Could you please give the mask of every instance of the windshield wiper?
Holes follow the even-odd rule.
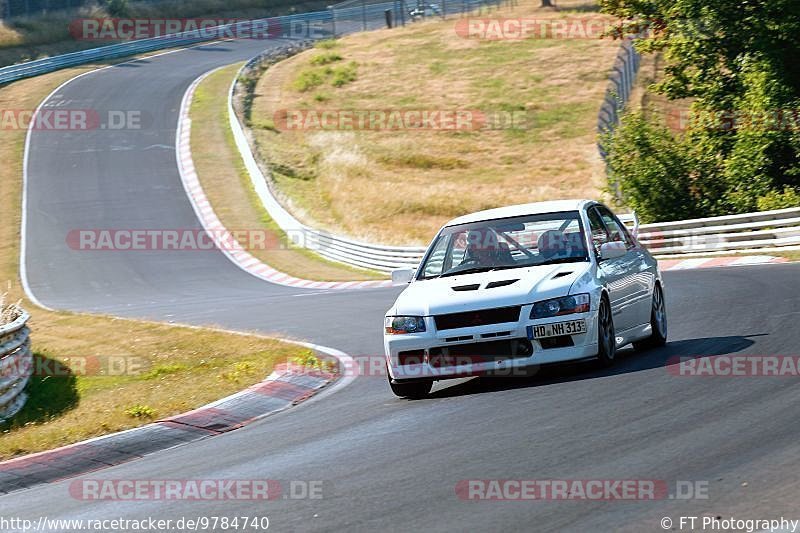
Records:
[[[438,277],[448,277],[463,274],[469,274],[485,272],[490,271],[495,269],[497,267],[486,266],[482,267],[473,267],[460,270],[452,271],[452,270],[442,274]]]
[[[546,261],[535,266],[546,265],[559,264],[566,263],[583,262],[587,261],[587,257],[569,257],[565,258],[562,258]]]
[[[587,258],[583,257],[568,257],[566,258],[555,259],[539,263],[534,263],[510,265],[504,265],[477,267],[473,267],[460,270],[449,271],[438,276],[439,278],[444,277],[449,277],[464,274],[469,274],[493,271],[531,267],[566,263],[581,262],[587,261]]]

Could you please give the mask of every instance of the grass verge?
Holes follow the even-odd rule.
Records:
[[[25,299],[19,284],[18,270],[23,149],[26,132],[22,130],[5,130],[0,133],[0,194],[6,205],[0,215],[0,280],[15,280],[9,287],[8,302],[23,298],[23,306],[30,312],[33,346],[40,369],[29,385],[30,400],[21,412],[10,421],[0,426],[0,459],[45,450],[100,435],[130,428],[192,409],[263,380],[276,362],[309,355],[307,349],[257,336],[240,335],[107,317],[41,310]],[[0,88],[0,109],[32,109],[59,84],[92,67],[84,66],[17,82]],[[124,363],[112,370],[109,357]]]
[[[215,71],[198,85],[191,107],[192,129],[191,144],[193,160],[202,186],[212,206],[225,227],[234,230],[250,230],[263,231],[268,234],[264,241],[267,245],[249,250],[252,255],[280,271],[305,279],[335,281],[382,279],[386,275],[376,272],[358,269],[328,261],[307,250],[287,246],[287,239],[263,207],[253,187],[235,144],[228,120],[228,93],[231,81],[242,64],[237,64]]]
[[[306,223],[362,239],[397,244],[424,244],[445,220],[468,212],[503,205],[571,197],[598,197],[605,186],[605,170],[596,145],[597,115],[619,43],[608,39],[562,39],[482,40],[461,38],[456,30],[459,19],[416,23],[402,28],[355,34],[300,54],[269,68],[257,83],[250,121],[262,159],[269,162],[277,186],[288,198],[293,212]],[[299,110],[402,110],[479,110],[490,118],[491,127],[474,131],[437,131],[422,129],[395,131],[287,128],[281,122],[281,113]],[[539,9],[532,4],[491,12],[490,17],[583,20],[600,16],[593,7],[577,0],[563,0],[557,12]]]

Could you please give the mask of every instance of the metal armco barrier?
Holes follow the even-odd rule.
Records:
[[[0,68],[0,85],[22,79],[36,76],[69,67],[105,60],[135,55],[152,51],[229,38],[247,31],[255,21],[280,28],[280,33],[273,38],[299,39],[309,35],[315,38],[322,38],[331,35],[331,14],[327,12],[312,12],[302,14],[249,21],[242,21],[227,25],[146,39],[135,40],[27,62]]]
[[[785,210],[640,226],[640,241],[658,255],[766,249],[800,245],[800,208]],[[260,199],[270,215],[294,244],[310,249],[329,259],[356,266],[387,272],[395,268],[416,265],[425,251],[424,247],[391,246],[361,242],[308,227],[300,222],[281,206],[273,194],[251,151],[244,131],[234,111],[232,96],[229,102],[230,123],[238,146]],[[258,22],[272,22],[285,31],[279,37],[297,40],[325,38],[384,26],[387,8],[399,24],[405,21],[409,5],[418,5],[407,1],[349,0],[323,11],[263,19]],[[62,68],[157,50],[225,38],[247,21],[226,26],[116,44],[0,68],[0,84],[55,71]],[[641,59],[629,39],[622,43],[612,70],[611,82],[598,118],[598,131],[605,132],[612,130],[619,120],[619,113],[630,96]],[[500,0],[450,0],[425,5],[437,16],[465,13],[476,9],[500,6]],[[266,57],[260,56],[243,68],[251,68]],[[0,418],[3,414],[4,404],[0,403]],[[234,81],[231,96],[237,85]]]
[[[152,51],[227,38],[236,34],[237,28],[244,30],[254,21],[241,21],[233,24],[195,31],[125,42],[27,62],[0,68],[0,85],[21,79],[35,76],[78,65],[104,60],[130,56]],[[392,9],[396,20],[407,21],[404,1],[377,3],[359,0],[355,6],[345,7],[332,6],[329,10],[266,18],[255,21],[270,24],[280,29],[275,38],[296,39],[321,39],[385,26],[385,9]],[[459,2],[444,3],[442,7],[437,7],[441,15],[458,13],[483,7],[498,6],[502,0],[464,0]]]
[[[800,207],[770,211],[644,225],[640,227],[639,238],[641,243],[655,255],[706,253],[729,251],[769,249],[800,245]]]
[[[274,195],[270,187],[271,179],[268,179],[256,161],[243,126],[234,107],[234,101],[239,81],[248,70],[254,69],[263,63],[276,61],[303,50],[310,43],[304,43],[267,51],[246,64],[235,77],[229,93],[228,106],[229,121],[235,142],[240,153],[253,186],[264,208],[285,234],[292,245],[311,250],[330,260],[355,266],[389,273],[393,269],[417,265],[425,250],[425,247],[403,247],[366,243],[335,235],[306,226],[285,209]]]
[[[309,227],[298,220],[282,206],[270,187],[271,180],[267,178],[255,159],[246,134],[233,105],[239,80],[243,74],[264,62],[274,62],[305,48],[294,46],[267,52],[255,58],[242,68],[232,84],[229,96],[229,120],[236,144],[242,156],[252,183],[265,209],[287,235],[291,244],[312,250],[326,258],[350,265],[386,272],[399,268],[418,265],[426,248],[393,246],[361,242]],[[641,225],[639,229],[639,241],[655,255],[693,254],[727,251],[769,249],[800,245],[800,207],[773,211],[683,221]],[[632,225],[633,219],[629,214],[619,218],[628,225]]]
[[[30,347],[29,331],[27,325],[29,314],[24,310],[17,319],[10,323],[0,327],[0,421],[8,419],[15,415],[24,405],[27,400],[27,394],[24,390],[33,372],[33,358]]]

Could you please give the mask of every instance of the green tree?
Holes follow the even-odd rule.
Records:
[[[111,16],[116,17],[123,17],[128,16],[130,11],[129,7],[128,0],[106,0],[105,3],[106,9]]]
[[[697,193],[716,197],[695,197],[710,213],[750,211],[759,208],[759,199],[775,191],[794,190],[800,187],[800,131],[797,111],[800,106],[800,8],[799,0],[601,0],[603,10],[620,18],[612,36],[638,34],[637,47],[642,53],[660,53],[665,61],[664,77],[651,89],[672,99],[691,98],[693,115],[711,117],[707,121],[693,125],[686,133],[673,135],[663,130],[657,144],[633,146],[628,138],[619,145],[640,150],[654,150],[656,146],[665,154],[677,157],[680,165],[693,175],[692,188]],[[641,169],[637,167],[615,167],[615,179],[621,183],[635,180],[623,173]],[[643,153],[628,156],[650,161],[659,154]],[[677,214],[661,213],[661,217],[678,218]],[[634,123],[631,127],[642,130],[643,124]],[[612,168],[622,162],[611,161]],[[628,135],[624,127],[619,135]]]
[[[608,154],[607,159],[610,169],[609,179],[613,188],[622,191],[624,203],[636,210],[643,222],[650,222],[692,218],[724,213],[727,207],[720,193],[724,188],[713,152],[691,142],[688,137],[676,139],[664,124],[648,121],[642,113],[634,112],[623,115],[620,125],[605,143]]]

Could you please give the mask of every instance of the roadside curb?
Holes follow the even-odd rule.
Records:
[[[197,78],[190,86],[184,96],[181,106],[176,134],[176,154],[180,177],[194,210],[204,229],[209,232],[220,250],[237,266],[252,275],[274,284],[302,288],[336,290],[392,287],[392,282],[388,280],[354,281],[342,282],[316,281],[297,278],[272,268],[255,257],[237,243],[232,250],[221,242],[220,236],[227,230],[214,211],[201,185],[193,162],[191,150],[191,127],[190,108],[197,86],[207,77],[218,69],[214,69]]]
[[[157,452],[229,432],[308,400],[337,379],[337,375],[288,364],[280,365],[263,381],[235,394],[199,408],[140,427],[29,455],[0,462],[0,494],[15,492],[37,485],[61,480],[124,463]]]

